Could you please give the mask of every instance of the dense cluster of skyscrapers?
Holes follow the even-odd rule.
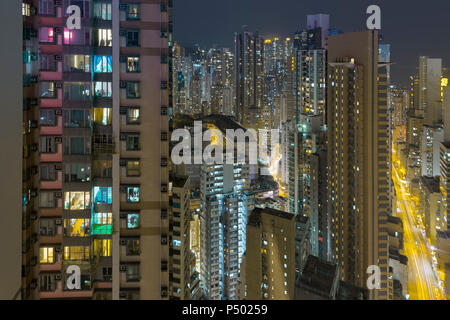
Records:
[[[20,279],[11,285],[12,299],[200,299],[223,300],[262,299],[284,300],[303,299],[442,299],[450,296],[450,237],[447,221],[450,173],[450,92],[441,59],[421,57],[417,75],[411,76],[409,89],[392,84],[390,77],[390,45],[382,42],[379,29],[347,33],[331,27],[329,14],[307,15],[306,27],[285,38],[266,38],[244,26],[234,37],[234,47],[205,49],[197,45],[186,47],[173,41],[172,0],[23,0],[22,7],[23,103],[20,107],[23,127],[20,139],[23,144],[21,183],[21,203],[16,212],[9,210],[11,224],[21,214],[21,255],[9,262],[21,267]],[[171,153],[176,143],[170,138],[177,128],[193,134],[215,130],[220,132],[277,129],[278,141],[268,150],[275,156],[251,164],[227,152],[223,163],[173,163]],[[81,8],[81,28],[72,30],[66,26],[71,4]],[[201,146],[234,144],[234,140],[209,137]],[[80,268],[80,287],[71,287],[72,265]]]

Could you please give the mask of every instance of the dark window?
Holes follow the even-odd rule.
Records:
[[[127,98],[130,99],[135,99],[140,98],[140,83],[138,82],[127,82]]]
[[[139,46],[139,31],[137,30],[128,30],[127,33],[127,45],[128,47],[135,46]]]
[[[43,126],[55,126],[56,124],[55,113],[54,109],[41,109],[40,112],[40,125]]]
[[[127,134],[126,146],[126,150],[131,151],[136,151],[140,149],[140,143],[139,138],[140,138],[138,134],[129,134],[128,136]]]

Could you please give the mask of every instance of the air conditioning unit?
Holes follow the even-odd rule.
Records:
[[[166,219],[167,217],[167,209],[161,209],[161,219]]]
[[[37,197],[38,193],[39,192],[35,189],[33,189],[30,194],[32,198],[33,196],[33,198],[36,197]]]
[[[55,115],[58,116],[62,116],[63,112],[63,110],[59,108],[55,109]]]
[[[62,225],[62,219],[56,219],[55,221],[55,225]]]
[[[167,167],[167,161],[168,163],[167,159],[168,158],[161,158],[161,167]]]
[[[62,143],[62,137],[55,137],[55,143],[60,144]]]
[[[55,164],[55,170],[57,171],[61,171],[63,169],[63,165],[61,164]]]
[[[55,33],[58,34],[63,34],[63,28],[61,27],[55,27]]]
[[[107,275],[103,276],[104,281],[112,281],[112,276],[110,275]]]
[[[55,61],[62,61],[63,59],[62,55],[55,55]]]
[[[61,280],[62,279],[62,275],[59,273],[55,275],[55,280]]]
[[[120,215],[121,220],[122,219],[126,219],[128,215],[126,212],[121,212]]]
[[[119,87],[122,88],[122,89],[127,87],[127,82],[125,81],[120,81],[119,83]]]
[[[167,141],[168,137],[168,136],[167,132],[161,132],[161,141]]]
[[[129,58],[125,55],[120,55],[119,61],[122,63],[126,63],[127,62],[127,58]]]
[[[32,152],[34,152],[38,151],[38,144],[31,144],[30,148]]]
[[[167,184],[161,184],[161,192],[166,193],[168,191],[168,187]]]
[[[161,106],[161,115],[167,115],[167,107],[165,106]]]
[[[30,216],[31,221],[32,220],[36,220],[38,217],[38,215],[36,211],[33,211]]]
[[[125,239],[120,239],[120,245],[123,246],[128,244],[128,241]]]
[[[125,291],[120,291],[119,296],[121,298],[128,298],[128,293]]]
[[[161,236],[161,244],[163,245],[167,245],[167,235],[163,234]]]
[[[55,197],[58,198],[62,198],[62,192],[61,191],[57,191],[56,193],[55,191]]]
[[[55,0],[55,7],[61,7],[62,5],[62,0]]]
[[[61,89],[63,86],[62,82],[59,81],[55,83],[55,87],[59,89]]]
[[[58,246],[55,246],[54,250],[55,248],[55,252],[61,252],[62,250],[61,246],[60,245],[56,245]]]
[[[120,265],[120,270],[121,272],[125,272],[127,270],[127,266],[125,265]]]

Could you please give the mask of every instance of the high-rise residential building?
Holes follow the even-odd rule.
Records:
[[[332,228],[331,233],[332,259],[340,266],[343,281],[348,281],[357,286],[365,287],[368,267],[374,265],[380,267],[381,277],[381,289],[370,291],[370,299],[388,299],[388,236],[384,226],[390,211],[389,200],[389,181],[390,177],[388,155],[390,151],[387,112],[387,69],[385,64],[379,64],[378,49],[379,38],[378,31],[367,31],[330,36],[329,41],[328,110],[327,115],[328,137],[328,211],[330,215]]]
[[[246,245],[246,234],[247,212],[251,203],[251,196],[248,192],[250,177],[248,164],[235,162],[235,164],[209,165],[203,164],[201,174],[201,211],[200,215],[201,255],[201,277],[204,294],[208,299],[219,300],[232,300],[237,299],[240,282],[240,268]]]
[[[162,264],[162,270],[168,268],[171,275],[170,288],[169,290],[171,299],[182,300],[196,300],[201,292],[199,284],[199,271],[195,267],[195,254],[191,250],[191,242],[190,238],[192,215],[191,217],[189,177],[184,176],[171,176],[170,180],[169,191],[170,201],[172,209],[170,219],[172,227],[169,238],[169,245],[172,249],[172,254],[168,261]]]
[[[235,73],[236,115],[238,122],[247,128],[264,128],[264,120],[262,116],[265,108],[264,99],[264,40],[259,36],[258,32],[250,32],[245,25],[241,32],[235,34]]]
[[[295,214],[284,212],[268,208],[263,209],[259,208],[255,208],[249,215],[247,227],[247,248],[245,258],[245,276],[246,292],[245,299],[252,300],[293,300],[295,292],[295,272],[296,268],[295,241]]]
[[[172,107],[170,90],[172,81],[170,62],[172,39],[172,1],[151,2],[103,1],[85,1],[24,0],[24,8],[31,8],[24,18],[24,92],[27,117],[32,117],[26,130],[32,132],[36,139],[26,138],[25,164],[37,184],[24,192],[24,221],[36,220],[28,227],[29,233],[23,243],[23,298],[57,299],[74,298],[97,299],[164,299],[169,297],[169,272],[161,267],[169,260],[169,221],[167,213],[170,209],[168,195],[169,173],[167,168],[169,119]],[[81,27],[77,29],[66,26],[67,8],[71,5],[79,6],[81,14]],[[68,270],[73,264],[81,268],[81,287],[77,289],[68,288]]]
[[[432,126],[442,122],[441,86],[442,72],[442,59],[432,58],[421,56],[419,62],[419,105],[419,109],[424,111],[425,125]]]
[[[287,190],[288,196],[289,212],[309,217],[311,224],[311,234],[312,254],[317,256],[322,255],[324,259],[328,259],[328,234],[329,228],[327,216],[327,195],[326,124],[326,116],[327,82],[326,78],[327,66],[327,54],[325,37],[328,40],[328,33],[329,15],[316,15],[307,17],[308,29],[296,34],[294,40],[293,67],[294,113],[288,121],[282,124],[284,141],[282,170],[284,180],[289,181]]]

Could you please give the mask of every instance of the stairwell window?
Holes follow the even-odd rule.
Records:
[[[126,146],[126,150],[129,151],[136,151],[140,150],[140,138],[139,134],[129,134],[127,135]]]
[[[134,107],[129,107],[127,110],[127,124],[139,124],[140,122],[140,108]]]
[[[140,4],[136,3],[128,4],[126,19],[129,20],[139,20],[140,16]]]
[[[141,45],[140,44],[140,34],[139,30],[127,30],[127,47],[132,47]]]
[[[128,81],[127,84],[127,90],[126,88],[127,98],[130,99],[139,99],[141,96],[140,86],[140,82],[136,82]]]
[[[127,67],[126,71],[129,73],[136,73],[140,72],[140,57],[127,57]]]
[[[127,187],[127,202],[134,203],[138,203],[140,200],[140,187]]]

